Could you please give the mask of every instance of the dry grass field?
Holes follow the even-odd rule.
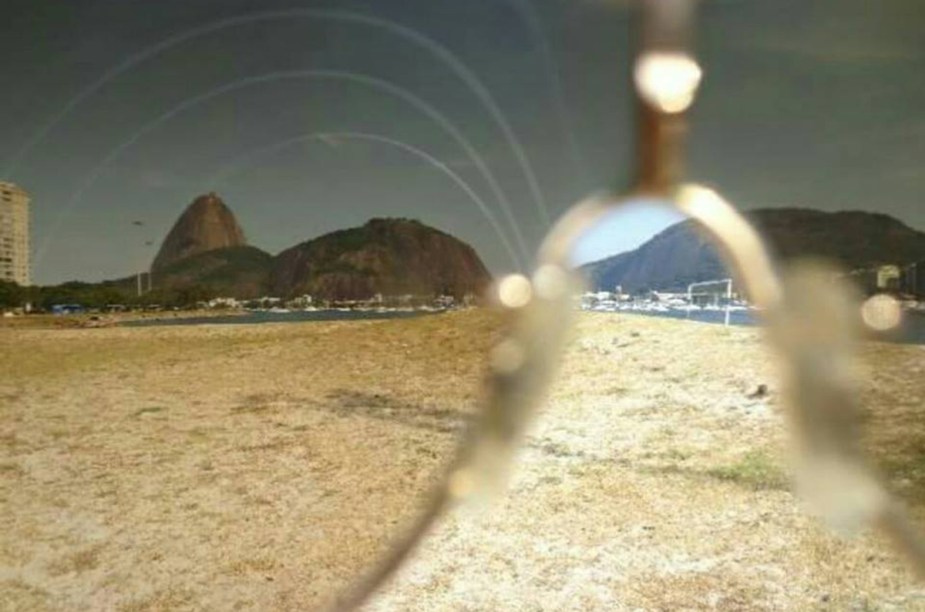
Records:
[[[247,609],[303,610],[322,601],[379,553],[426,492],[478,404],[487,348],[499,335],[500,319],[487,312],[471,311],[409,320],[290,324],[88,329],[0,328],[0,607],[5,610],[140,610]],[[783,453],[785,434],[773,371],[757,331],[630,316],[588,314],[581,317],[558,381],[520,456],[508,493],[480,512],[465,509],[443,519],[412,560],[367,608],[379,610],[925,610],[925,590],[875,535],[846,541],[830,534],[789,492]],[[866,349],[874,367],[864,389],[870,443],[896,486],[920,509],[925,506],[924,348],[871,343]],[[752,394],[763,383],[770,393]]]

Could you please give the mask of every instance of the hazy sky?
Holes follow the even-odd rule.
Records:
[[[5,90],[0,102],[0,180],[16,181],[34,196],[35,279],[39,283],[122,276],[146,265],[175,218],[196,195],[215,189],[234,210],[252,243],[271,252],[331,230],[360,224],[372,216],[412,216],[472,243],[495,272],[514,268],[509,251],[534,250],[547,227],[529,175],[553,218],[590,191],[625,183],[631,162],[626,3],[599,0],[340,0],[326,2],[287,0],[7,0],[0,28],[0,56]],[[698,47],[707,74],[691,129],[691,177],[712,183],[742,208],[786,206],[882,211],[925,230],[925,4],[919,0],[715,0],[702,6]],[[508,138],[520,144],[532,173],[526,174]],[[494,178],[496,190],[478,167],[481,162]],[[510,218],[498,200],[500,191],[509,205]]]
[[[612,255],[632,250],[640,246],[650,238],[670,226],[685,220],[684,215],[656,200],[641,199],[634,203],[620,208],[605,216],[593,227],[579,237],[575,242],[571,260],[572,265],[578,266],[603,259]]]

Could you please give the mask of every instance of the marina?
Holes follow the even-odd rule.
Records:
[[[582,311],[596,313],[640,315],[686,320],[700,323],[741,326],[753,326],[761,324],[759,311],[740,301],[733,301],[727,304],[709,304],[701,306],[678,299],[668,302],[653,300],[636,300],[620,301],[612,300],[590,301],[586,295],[582,299],[580,307]],[[904,309],[903,321],[899,328],[891,332],[879,334],[871,339],[896,343],[925,345],[925,312],[920,308],[909,307]]]

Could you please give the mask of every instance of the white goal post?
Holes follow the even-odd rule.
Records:
[[[696,288],[714,285],[721,285],[725,284],[725,322],[726,327],[730,325],[731,312],[730,308],[733,294],[733,280],[730,278],[704,281],[689,284],[687,290],[687,300],[689,306],[694,305],[694,295],[719,295],[721,292],[705,292],[695,293],[694,289]],[[688,314],[690,313],[690,308]]]

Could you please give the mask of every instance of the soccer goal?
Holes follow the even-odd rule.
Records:
[[[695,282],[691,284],[687,288],[688,317],[694,308],[706,310],[724,310],[724,322],[726,326],[730,325],[731,313],[731,306],[733,294],[733,282],[731,278]]]

